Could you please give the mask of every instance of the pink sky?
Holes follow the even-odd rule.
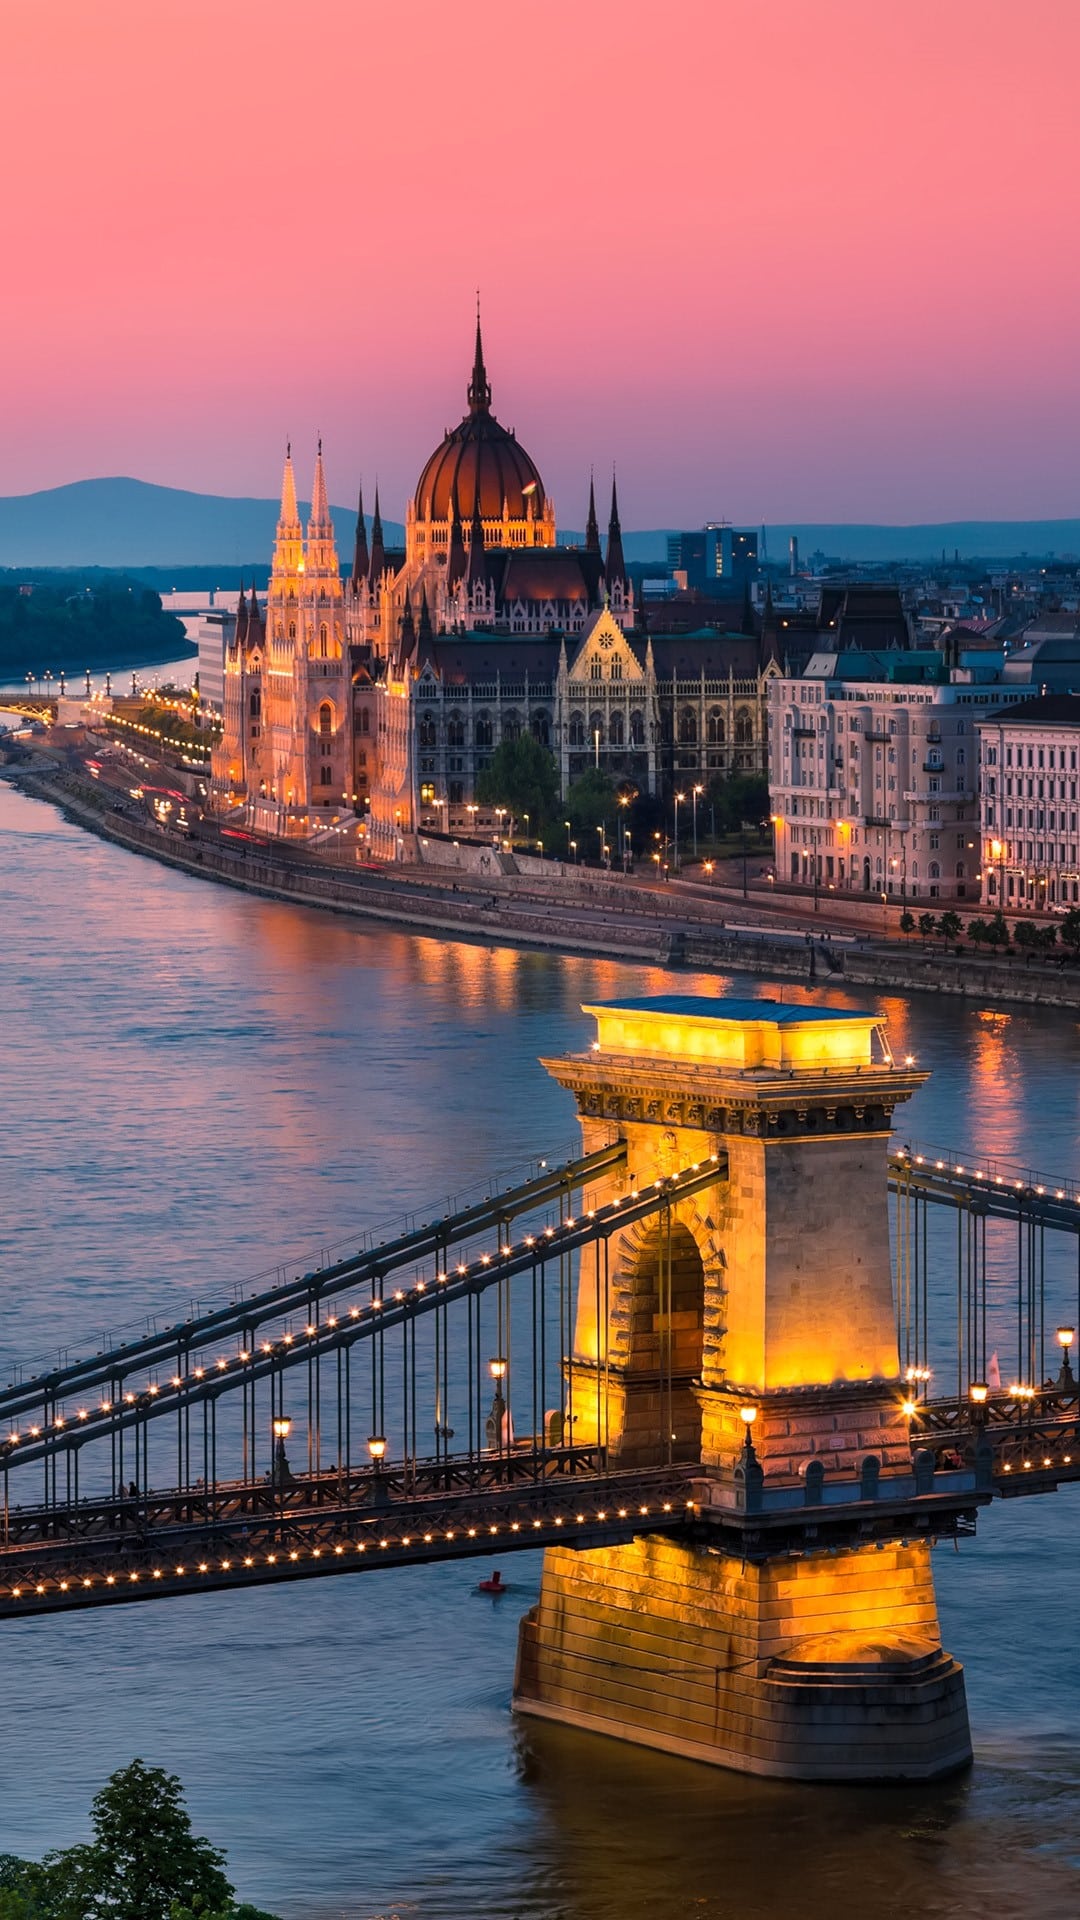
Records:
[[[1080,513],[1079,5],[1073,0],[738,0],[548,0],[528,7],[415,0],[5,0],[2,178],[4,396],[0,491],[13,493],[110,472],[220,493],[273,493],[288,432],[304,469],[321,428],[334,500],[350,501],[360,475],[399,517],[426,454],[464,409],[475,286],[480,285],[495,408],[536,457],[564,524],[582,524],[588,473],[618,463],[624,525],[691,524],[723,514],[738,521],[1062,516]]]

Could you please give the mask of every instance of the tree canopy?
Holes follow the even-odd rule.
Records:
[[[585,840],[606,822],[610,832],[614,834],[618,805],[615,785],[607,774],[593,766],[585,770],[570,786],[566,795],[564,817],[571,821],[574,833],[581,843],[581,856],[589,858],[597,849]]]
[[[96,575],[92,587],[69,574],[56,578],[0,573],[0,677],[9,681],[31,672],[79,674],[84,668],[121,660],[178,658],[190,649],[181,619],[163,611],[159,594],[123,574]]]
[[[476,798],[484,806],[505,806],[521,827],[527,814],[532,835],[541,834],[546,823],[556,816],[559,788],[558,770],[553,755],[528,732],[523,732],[515,739],[503,739],[494,751],[490,765],[479,774],[476,784]]]
[[[0,1856],[0,1920],[274,1920],[247,1904],[238,1905],[224,1870],[224,1855],[208,1841],[193,1834],[180,1780],[137,1759],[112,1775],[91,1806],[92,1841],[48,1856],[40,1863],[21,1861],[10,1855]]]

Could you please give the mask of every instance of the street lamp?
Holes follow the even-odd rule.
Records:
[[[1076,1330],[1071,1326],[1059,1326],[1056,1331],[1057,1342],[1062,1350],[1062,1363],[1057,1385],[1065,1391],[1074,1387],[1076,1383],[1071,1367],[1070,1351]]]
[[[575,838],[569,841],[569,848],[575,865],[577,861],[578,843]]]
[[[599,756],[600,740],[601,736],[599,727],[593,730],[595,768],[599,771]]]
[[[596,829],[600,837],[600,854],[601,864],[603,864],[603,857],[605,838],[605,828],[604,824],[600,824]]]
[[[505,1357],[495,1356],[489,1362],[489,1373],[494,1384],[494,1391],[491,1409],[486,1422],[486,1434],[489,1450],[502,1455],[507,1422],[507,1402],[504,1392],[504,1383],[507,1377],[508,1363]]]
[[[881,899],[883,911],[883,939],[887,938],[887,895],[884,889],[881,893]]]
[[[676,792],[674,798],[674,848],[673,863],[676,871],[679,871],[678,830],[678,824],[679,820],[678,811],[680,803],[684,803],[686,797],[684,793]]]
[[[703,784],[695,784],[692,788],[692,811],[693,833],[693,859],[696,864],[698,852],[696,815],[698,799],[704,790]]]
[[[383,1435],[377,1434],[370,1437],[367,1444],[373,1468],[372,1491],[373,1504],[383,1504],[387,1496],[387,1490],[382,1477],[382,1466],[387,1450],[387,1441]]]
[[[568,856],[573,847],[574,843],[571,838],[572,824],[569,820],[565,820],[564,825],[567,836],[567,840]]]
[[[271,1479],[276,1493],[278,1510],[278,1529],[280,1538],[283,1521],[285,1487],[293,1480],[285,1449],[285,1443],[291,1431],[291,1418],[280,1414],[272,1419],[272,1431],[274,1439],[274,1449]]]

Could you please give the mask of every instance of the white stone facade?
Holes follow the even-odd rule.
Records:
[[[985,879],[984,896],[988,904],[1008,912],[1066,911],[1080,902],[1080,766],[1080,695],[1051,695],[1045,698],[1025,700],[1012,711],[995,713],[977,723],[981,747],[981,855]]]

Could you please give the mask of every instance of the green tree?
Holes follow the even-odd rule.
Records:
[[[1009,939],[1009,931],[1003,912],[999,908],[987,923],[987,940],[992,947],[1007,946]]]
[[[924,943],[937,931],[937,920],[933,914],[927,912],[920,915],[918,923],[918,931]]]
[[[494,751],[490,765],[480,773],[476,785],[476,798],[484,806],[505,806],[520,825],[528,814],[532,836],[540,834],[545,823],[555,817],[559,788],[558,771],[553,755],[528,732],[523,732],[515,739],[504,739]]]
[[[744,773],[733,773],[709,782],[706,799],[715,811],[717,830],[720,835],[737,833],[745,823],[755,825],[769,817],[770,809],[768,783],[764,776]],[[699,824],[701,808],[699,802]]]
[[[982,918],[970,919],[967,926],[967,936],[976,948],[988,942],[989,936],[989,930],[986,920]]]
[[[1060,925],[1060,938],[1063,945],[1071,950],[1075,954],[1080,947],[1080,908],[1073,905],[1064,916]]]
[[[233,1890],[223,1871],[224,1856],[206,1840],[195,1836],[184,1803],[181,1783],[175,1776],[137,1760],[113,1774],[93,1802],[91,1812],[94,1840],[66,1856],[73,1870],[72,1881],[82,1898],[86,1920],[172,1920],[173,1907],[201,1903],[209,1913],[231,1909]]]
[[[1026,958],[1030,959],[1032,951],[1039,945],[1039,930],[1031,921],[1022,921],[1015,926],[1014,939],[1017,949],[1025,952]]]
[[[962,923],[959,915],[954,910],[947,910],[940,918],[938,925],[938,931],[942,939],[946,944],[958,940],[962,931]]]
[[[617,806],[615,787],[608,776],[596,768],[588,768],[570,787],[566,796],[564,817],[570,819],[584,856],[588,857],[593,850],[585,841],[598,827],[606,823],[613,830]]]
[[[899,921],[899,929],[906,939],[916,930],[916,921],[914,916],[911,912],[906,910],[902,914]]]

